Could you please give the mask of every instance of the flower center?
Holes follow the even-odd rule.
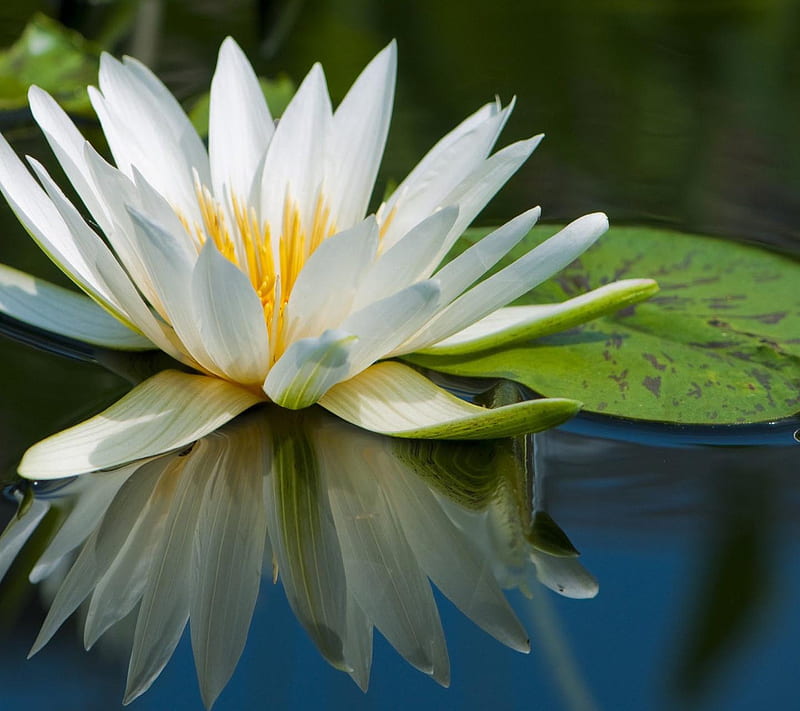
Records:
[[[232,195],[227,205],[221,202],[206,188],[197,183],[195,188],[203,224],[195,224],[192,230],[182,216],[181,219],[188,232],[194,236],[200,248],[210,238],[222,254],[248,276],[261,301],[270,338],[273,361],[285,350],[284,311],[294,285],[307,260],[323,241],[335,233],[336,229],[330,215],[330,210],[321,192],[317,199],[310,225],[305,225],[298,204],[287,194],[284,204],[282,225],[277,235],[268,223],[258,221],[256,210]]]

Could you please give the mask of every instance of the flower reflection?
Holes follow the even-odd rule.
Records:
[[[377,629],[409,663],[444,685],[449,683],[449,658],[430,581],[478,626],[514,650],[529,651],[527,635],[500,588],[518,587],[530,595],[533,577],[571,597],[594,596],[598,585],[577,561],[574,548],[545,512],[532,510],[524,438],[483,443],[437,443],[386,438],[352,427],[316,408],[292,414],[263,408],[240,418],[182,451],[77,478],[58,488],[39,488],[0,537],[0,575],[49,510],[60,516],[56,531],[31,572],[32,581],[55,580],[57,592],[31,653],[39,651],[74,611],[83,605],[86,648],[129,615],[134,620],[125,702],[133,700],[150,686],[167,663],[189,620],[192,646],[203,700],[210,707],[229,679],[243,650],[261,582],[262,568],[281,581],[293,611],[324,657],[366,690],[370,675],[373,627]]]

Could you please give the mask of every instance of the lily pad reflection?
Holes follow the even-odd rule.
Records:
[[[29,576],[35,582],[47,580],[57,592],[32,651],[37,653],[71,614],[82,607],[84,643],[89,648],[106,633],[133,636],[120,648],[130,649],[126,702],[143,693],[164,669],[188,622],[203,702],[210,707],[230,677],[243,650],[263,575],[281,581],[293,611],[324,657],[366,690],[370,675],[373,629],[377,629],[409,663],[444,685],[449,683],[449,657],[430,581],[479,627],[513,649],[528,652],[528,636],[500,589],[514,586],[531,595],[536,579],[570,597],[592,597],[598,584],[576,559],[577,553],[552,519],[532,505],[526,438],[477,443],[401,441],[358,430],[316,408],[295,414],[266,408],[251,412],[185,449],[117,469],[87,474],[61,485],[34,486],[34,500],[25,502],[0,539],[0,575],[42,521],[49,521],[53,534]]]

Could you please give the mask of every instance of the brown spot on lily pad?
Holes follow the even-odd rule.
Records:
[[[659,376],[653,377],[649,376],[645,376],[641,384],[652,393],[656,397],[660,397],[661,377]]]
[[[627,381],[628,373],[628,369],[624,369],[621,373],[617,374],[609,374],[609,378],[616,382],[619,388],[620,392],[624,392],[629,389],[629,384]]]
[[[668,367],[664,364],[659,362],[655,355],[648,353],[643,353],[642,357],[650,363],[656,370],[660,371],[664,371]]]
[[[764,314],[756,315],[752,317],[754,319],[762,323],[767,324],[774,324],[778,323],[782,320],[787,316],[786,310],[781,312],[776,312]]]

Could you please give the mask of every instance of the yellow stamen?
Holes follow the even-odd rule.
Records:
[[[380,220],[379,231],[379,243],[378,252],[379,254],[383,252],[384,246],[383,240],[397,212],[397,208],[395,205],[389,212],[384,219]]]
[[[336,231],[322,193],[318,196],[310,225],[304,225],[298,204],[287,194],[284,204],[282,225],[276,243],[273,243],[273,233],[268,223],[259,224],[255,209],[242,204],[235,196],[231,196],[229,211],[204,187],[197,183],[195,187],[202,223],[191,225],[183,215],[178,215],[188,234],[194,238],[199,250],[207,239],[211,239],[222,254],[246,274],[261,301],[271,344],[273,361],[285,350],[286,329],[283,314],[294,284],[311,254]]]

